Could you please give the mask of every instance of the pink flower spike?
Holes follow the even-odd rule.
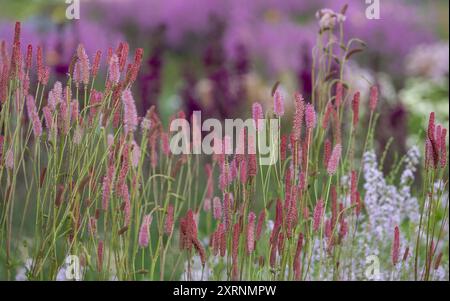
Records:
[[[446,139],[447,129],[445,128],[443,128],[441,133],[441,137],[440,148],[441,146],[440,155],[440,162],[441,168],[445,168],[447,161],[447,154],[446,143]]]
[[[260,238],[262,233],[263,226],[265,222],[265,210],[262,210],[258,217],[258,220],[256,230],[256,240],[257,242]]]
[[[306,107],[305,111],[305,115],[306,127],[310,130],[314,128],[316,124],[316,113],[314,108],[312,104],[307,104]]]
[[[376,108],[378,101],[378,87],[375,85],[370,88],[369,106],[371,112],[374,112]]]
[[[322,200],[319,200],[316,205],[314,210],[313,229],[315,232],[319,229],[321,222],[324,210],[324,204]]]
[[[116,54],[113,54],[109,60],[108,67],[108,78],[110,82],[114,85],[118,84],[118,83],[120,79],[119,60]]]
[[[33,130],[35,137],[40,137],[42,134],[42,125],[39,116],[37,112],[35,101],[33,96],[29,95],[28,95],[26,104],[27,106],[28,115],[32,123],[33,129]]]
[[[254,251],[255,243],[255,224],[256,214],[255,216],[254,212],[250,212],[248,216],[247,235],[247,250],[248,254],[250,254]]]
[[[98,244],[97,251],[97,266],[98,272],[100,272],[102,271],[103,261],[104,245],[102,240],[100,240]]]
[[[327,167],[327,171],[330,176],[335,174],[337,170],[341,156],[342,148],[340,144],[337,144],[334,148],[329,159]]]
[[[152,216],[150,213],[149,215],[145,215],[143,219],[139,233],[139,240],[138,242],[140,247],[144,248],[148,246],[149,240],[149,230],[152,220]]]
[[[276,116],[280,117],[284,115],[284,98],[279,90],[278,89],[275,91],[274,98],[274,112]]]
[[[126,134],[127,134],[136,130],[138,123],[136,106],[131,92],[128,88],[123,92],[122,97],[122,98],[124,109],[124,129]]]
[[[80,44],[77,49],[77,53],[78,59],[80,63],[80,67],[81,79],[82,83],[86,86],[89,84],[90,74],[90,70],[91,68],[89,59],[82,44]]]
[[[219,197],[214,197],[213,200],[213,215],[216,220],[220,220],[222,215],[222,206],[221,201]]]
[[[354,95],[352,103],[353,119],[353,126],[355,127],[359,121],[359,107],[360,97],[360,93],[358,90]]]
[[[262,128],[261,120],[264,120],[263,109],[260,103],[256,102],[252,105],[252,114],[255,125],[256,130],[261,130]]]
[[[299,140],[301,136],[302,126],[304,115],[304,101],[303,96],[299,93],[295,93],[295,110],[293,124],[293,130],[294,140],[298,141]]]

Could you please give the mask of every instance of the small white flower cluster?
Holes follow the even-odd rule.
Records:
[[[426,44],[417,46],[407,57],[405,61],[406,71],[409,75],[424,77],[428,78],[435,82],[443,82],[448,74],[449,72],[449,42],[440,42],[433,44]]]
[[[346,19],[345,15],[341,14],[342,13],[337,13],[330,9],[324,8],[316,12],[316,17],[319,21],[319,25],[321,29],[332,28],[337,24],[335,23],[343,23]]]

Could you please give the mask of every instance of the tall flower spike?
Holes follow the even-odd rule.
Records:
[[[44,73],[44,69],[43,56],[42,49],[39,45],[37,48],[37,54],[36,58],[37,62],[36,61],[37,67],[38,80],[41,84],[43,81]]]
[[[118,83],[120,79],[119,60],[116,54],[112,54],[108,64],[108,78],[110,82],[114,85],[118,84]]]
[[[327,166],[331,156],[331,141],[327,138],[324,143],[324,161],[323,163],[326,168]]]
[[[359,120],[359,107],[360,97],[360,93],[358,90],[354,95],[352,102],[353,120],[353,126],[355,127],[357,124]]]
[[[256,240],[254,241],[258,241],[260,239],[262,232],[263,226],[265,222],[265,210],[262,210],[258,217],[258,220],[256,230]]]
[[[139,240],[138,242],[140,247],[143,248],[147,247],[149,242],[149,230],[152,220],[152,216],[150,213],[149,215],[145,215],[143,219],[139,233]]]
[[[90,70],[91,68],[89,58],[85,51],[85,50],[82,44],[80,44],[77,49],[77,53],[78,59],[80,63],[80,67],[81,79],[82,83],[86,86],[89,84],[90,74]]]
[[[33,130],[35,137],[40,137],[42,133],[42,125],[40,119],[38,115],[34,97],[30,95],[28,95],[26,104],[27,106],[28,115],[32,123],[33,129]]]
[[[340,144],[337,144],[334,148],[329,159],[327,167],[327,171],[330,176],[335,174],[337,170],[341,156],[342,148]]]
[[[435,112],[431,112],[429,116],[428,129],[427,131],[428,137],[432,142],[434,140],[435,130]]]
[[[301,253],[303,246],[303,233],[299,233],[299,234],[296,251],[294,258],[294,270],[295,278],[297,281],[301,280]]]
[[[32,55],[33,49],[31,44],[29,44],[27,48],[26,63],[25,67],[26,67],[27,72],[31,69],[32,61]]]
[[[255,224],[256,214],[255,216],[254,212],[250,212],[248,216],[247,233],[247,250],[248,254],[251,254],[253,252],[255,245]]]
[[[394,266],[398,263],[399,258],[400,244],[400,234],[398,226],[395,226],[394,233],[394,238],[392,246],[392,262]]]
[[[321,223],[324,210],[324,205],[322,200],[320,199],[317,203],[314,210],[313,229],[316,232],[319,228]]]
[[[124,129],[126,134],[127,134],[136,130],[138,123],[136,106],[131,92],[128,88],[123,92],[122,97],[122,98],[124,109]]]
[[[305,116],[306,126],[308,130],[310,130],[314,128],[316,124],[316,113],[314,108],[312,104],[307,104],[306,107],[305,112]]]
[[[99,273],[102,272],[103,261],[104,245],[103,241],[101,239],[98,244],[97,251],[97,269]]]
[[[378,87],[375,85],[370,88],[369,106],[371,112],[374,112],[376,108],[378,101]]]
[[[322,127],[324,130],[327,129],[329,121],[331,115],[334,110],[333,106],[331,102],[328,102],[326,106],[325,112],[322,121]]]
[[[274,94],[274,112],[276,116],[280,117],[284,115],[284,98],[281,93],[279,89],[277,89]]]
[[[219,197],[214,197],[213,200],[213,215],[216,220],[220,220],[222,215],[222,206],[221,201]]]
[[[254,122],[256,130],[260,131],[262,127],[261,120],[264,120],[263,109],[260,103],[256,102],[252,105],[252,115]]]
[[[294,140],[296,141],[300,140],[301,136],[302,126],[304,115],[304,101],[303,96],[299,93],[295,93],[295,110],[293,124],[293,130]]]
[[[446,143],[446,139],[447,129],[445,128],[443,128],[441,134],[441,140],[440,147],[441,145],[440,156],[440,162],[441,168],[445,168],[447,161],[447,154]]]
[[[95,55],[91,71],[93,79],[94,78],[95,78],[97,74],[99,69],[100,63],[102,52],[99,50],[98,50]]]

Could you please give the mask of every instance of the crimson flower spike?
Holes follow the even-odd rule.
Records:
[[[369,106],[371,112],[374,112],[376,108],[378,101],[379,94],[378,89],[379,88],[375,85],[370,88]]]
[[[394,238],[392,246],[392,262],[394,266],[398,263],[399,258],[400,244],[400,234],[398,226],[395,226],[394,233]]]
[[[353,126],[356,127],[356,126],[359,121],[359,107],[360,97],[360,93],[358,90],[354,95],[352,102],[353,120]]]
[[[295,280],[299,281],[300,279],[301,281],[301,253],[303,246],[303,233],[299,233],[299,234],[296,251],[294,258],[294,268]]]

